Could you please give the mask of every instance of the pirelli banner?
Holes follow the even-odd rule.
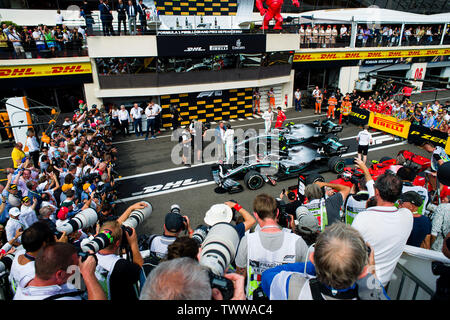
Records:
[[[172,127],[172,120],[170,111],[170,107],[176,105],[180,107],[181,125],[188,125],[193,119],[197,119],[202,122],[215,122],[225,120],[241,118],[245,118],[252,115],[252,102],[253,88],[238,89],[214,91],[210,91],[191,93],[186,93],[170,95],[165,95],[160,97],[161,108],[163,109],[162,114],[163,127]]]
[[[409,133],[408,138],[408,143],[413,143],[417,145],[420,145],[426,142],[431,142],[435,145],[438,145],[445,148],[448,142],[448,134],[437,130],[432,130],[429,128],[422,126],[411,124]]]
[[[362,50],[335,52],[330,51],[324,52],[311,52],[305,53],[297,52],[294,56],[294,62],[328,61],[333,60],[356,60],[379,59],[390,59],[401,58],[418,57],[439,56],[450,55],[450,48],[446,48],[442,49],[425,49],[403,50],[380,50],[362,51]]]
[[[29,77],[56,76],[69,75],[92,74],[91,66],[91,62],[82,62],[80,63],[49,64],[30,65],[10,66],[0,66],[0,79],[7,79]]]
[[[409,121],[399,121],[394,117],[376,113],[371,112],[369,120],[369,126],[375,129],[401,137],[407,139],[409,132],[411,124]]]
[[[370,113],[368,110],[356,107],[352,107],[352,110],[349,116],[349,118],[350,122],[354,124],[359,126],[363,126],[369,123]]]

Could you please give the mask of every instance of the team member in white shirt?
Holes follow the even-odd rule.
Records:
[[[135,131],[136,136],[141,136],[143,135],[142,130],[142,119],[143,109],[140,107],[139,107],[138,103],[134,103],[134,105],[132,109],[130,111],[130,116],[133,122],[133,127]]]
[[[118,113],[118,118],[121,128],[122,133],[125,138],[125,135],[129,133],[129,122],[130,118],[129,114],[124,105],[121,105],[121,108],[119,112]]]
[[[364,161],[362,162],[366,163],[369,145],[373,143],[373,140],[371,135],[368,130],[369,126],[365,125],[363,130],[359,132],[357,137],[356,138],[356,139],[358,143],[358,159]]]
[[[151,139],[156,139],[155,134],[155,125],[156,117],[158,113],[157,109],[153,103],[149,103],[146,108],[145,110],[145,114],[147,118],[147,127],[145,140],[148,140],[149,134],[149,130],[151,133]]]
[[[29,153],[35,167],[38,168],[39,160],[39,153],[40,147],[38,142],[35,136],[34,130],[33,129],[29,129],[27,133],[26,145],[28,148]]]
[[[225,143],[226,161],[229,164],[231,164],[234,157],[234,129],[232,129],[230,124],[228,123],[226,126],[226,130],[224,136]]]
[[[375,183],[375,194],[376,206],[359,213],[353,220],[352,227],[359,231],[366,242],[368,242],[374,251],[376,264],[375,265],[376,274],[383,286],[389,282],[397,264],[403,252],[412,229],[413,225],[413,216],[410,210],[403,208],[396,208],[395,203],[402,193],[403,184],[401,179],[393,174],[387,173],[378,177]]]
[[[263,113],[262,118],[264,119],[265,129],[265,133],[267,134],[269,133],[271,128],[271,124],[273,120],[274,115],[271,107],[269,106],[268,110],[267,110]]]

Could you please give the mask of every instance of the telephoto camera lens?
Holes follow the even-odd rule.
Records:
[[[193,239],[199,244],[197,245],[202,245],[202,244],[206,238],[209,231],[209,227],[205,225],[199,225],[194,231],[194,232],[192,235],[192,239]]]
[[[181,210],[179,205],[177,204],[173,204],[171,207],[171,213],[174,213],[182,215],[181,214]]]
[[[136,229],[138,225],[144,221],[145,219],[149,218],[152,212],[152,205],[149,203],[144,201],[147,205],[147,206],[141,209],[137,209],[131,212],[131,213],[127,220],[124,221],[122,225],[126,227]]]
[[[98,218],[97,212],[93,208],[88,208],[75,215],[73,218],[66,223],[58,227],[57,226],[57,231],[61,232],[66,232],[67,235],[75,231],[86,228],[92,226],[97,222]]]
[[[92,240],[81,246],[81,251],[86,252],[90,250],[96,253],[101,250],[108,246],[111,242],[110,238],[104,233],[98,233]]]
[[[239,236],[234,226],[228,223],[221,222],[214,225],[210,230],[206,238],[202,244],[202,250],[200,260],[200,264],[201,264],[209,268],[215,275],[222,276],[224,275],[226,269],[230,263],[235,257],[239,243]]]

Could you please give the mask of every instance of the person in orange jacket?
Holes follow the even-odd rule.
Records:
[[[331,115],[333,120],[335,119],[335,108],[338,102],[334,94],[332,94],[332,95],[328,100],[328,107],[327,118],[330,119]]]

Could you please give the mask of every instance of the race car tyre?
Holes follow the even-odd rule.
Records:
[[[329,170],[333,172],[338,174],[343,172],[345,167],[345,162],[342,158],[337,156],[332,156],[328,161],[328,166]]]
[[[259,189],[263,186],[265,182],[263,177],[258,172],[254,170],[250,170],[250,171],[246,173],[244,177],[244,181],[247,186],[250,190],[255,190]]]
[[[382,163],[382,162],[391,160],[394,158],[389,157],[385,156],[387,157],[382,157],[379,162]]]
[[[440,165],[437,171],[437,177],[440,183],[446,185],[446,186],[450,186],[450,162],[443,163],[445,164]]]
[[[325,180],[323,176],[319,174],[315,173],[306,176],[305,181],[305,185],[313,184],[315,182],[319,181],[324,182]]]

